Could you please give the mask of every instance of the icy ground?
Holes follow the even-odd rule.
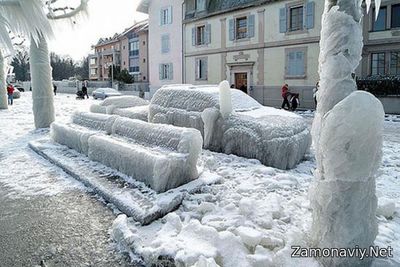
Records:
[[[120,239],[120,248],[127,244],[149,262],[160,254],[190,267],[201,257],[204,262],[214,262],[226,266],[319,266],[314,259],[290,259],[291,245],[300,245],[306,247],[311,218],[307,193],[315,165],[313,153],[307,155],[307,160],[289,172],[263,166],[257,161],[205,151],[201,155],[201,164],[210,171],[222,175],[224,180],[219,184],[207,187],[199,194],[187,198],[178,210],[149,226],[139,227],[129,220],[126,226],[123,215],[117,218],[112,229],[117,240],[119,229],[125,234],[130,234],[129,241]],[[24,94],[9,111],[0,111],[0,171],[0,261],[11,267],[15,261],[29,266],[39,262],[22,258],[40,259],[44,257],[62,258],[61,262],[68,265],[80,266],[86,263],[103,266],[127,265],[124,261],[118,258],[106,249],[109,240],[106,233],[115,217],[106,206],[87,196],[80,184],[26,148],[27,142],[47,135],[47,131],[34,131],[31,107],[31,96],[29,92]],[[393,261],[379,262],[376,266],[400,266],[400,123],[392,117],[385,122],[384,157],[377,184],[377,193],[380,201],[379,214],[379,235],[375,244],[385,247],[392,246],[394,253]],[[88,110],[92,100],[76,101],[74,95],[57,95],[56,100],[57,121],[66,121],[76,108]],[[311,125],[313,112],[302,112]],[[55,236],[48,243],[42,244],[49,236]],[[28,223],[19,223],[25,219]]]

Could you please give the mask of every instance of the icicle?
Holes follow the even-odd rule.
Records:
[[[219,89],[220,95],[219,99],[220,103],[220,111],[223,117],[224,118],[228,117],[232,112],[232,104],[231,91],[228,81],[222,81],[219,85]]]
[[[0,109],[6,109],[8,108],[8,104],[6,86],[6,78],[5,67],[4,58],[1,49],[0,50]]]
[[[53,98],[53,92],[51,70],[49,54],[46,40],[44,37],[40,37],[38,44],[33,40],[31,41],[30,52],[30,64],[32,88],[33,109],[35,124],[36,128],[47,128],[55,120]]]

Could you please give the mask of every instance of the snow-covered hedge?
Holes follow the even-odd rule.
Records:
[[[154,96],[149,107],[149,121],[155,123],[171,124],[176,126],[196,128],[200,131],[204,139],[204,147],[213,151],[239,155],[245,157],[258,159],[264,164],[283,169],[293,168],[303,157],[310,145],[310,134],[306,122],[300,116],[284,111],[260,105],[257,101],[240,91],[235,89],[231,90],[232,104],[233,113],[229,115],[224,119],[220,113],[219,88],[215,86],[195,87],[176,87],[170,86],[159,89]]]

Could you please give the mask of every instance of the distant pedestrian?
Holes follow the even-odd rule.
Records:
[[[13,97],[14,89],[13,85],[9,84],[8,83],[7,89],[8,99],[8,103],[9,105],[13,105]]]
[[[57,95],[57,87],[54,83],[53,85],[53,89],[54,95]]]
[[[288,98],[290,94],[289,91],[288,84],[284,84],[281,90],[283,101],[281,108],[284,109],[286,105],[287,107],[287,109],[290,110],[290,104]]]
[[[319,88],[319,81],[318,83],[317,81],[316,86],[313,90],[313,96],[315,104],[315,108],[317,108],[317,95]]]
[[[88,90],[86,86],[85,87],[85,82],[82,87],[82,94],[84,98],[86,95],[87,99],[89,99]]]

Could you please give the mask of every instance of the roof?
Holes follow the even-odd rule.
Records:
[[[120,34],[116,33],[115,32],[114,36],[106,38],[100,38],[95,46],[99,46],[117,42],[119,41],[129,33],[133,31],[137,32],[146,31],[148,30],[148,19],[141,21],[136,23],[130,27],[126,29],[121,33]]]
[[[208,0],[207,3],[207,7],[206,12],[201,12],[198,14],[193,14],[192,12],[192,16],[188,16],[188,12],[186,15],[186,19],[189,20],[194,19],[198,19],[215,15],[223,13],[231,12],[236,10],[250,7],[262,5],[267,3],[277,1],[281,1],[279,0]]]
[[[150,6],[150,0],[141,0],[136,10],[136,11],[148,14],[149,4]]]

